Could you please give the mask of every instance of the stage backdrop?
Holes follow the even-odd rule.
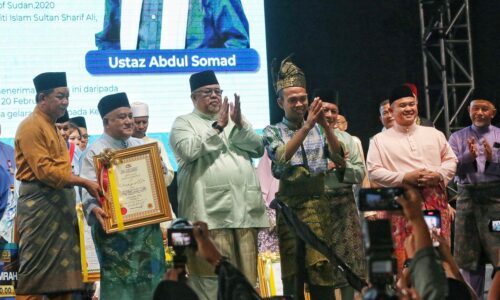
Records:
[[[131,102],[140,101],[148,103],[150,108],[150,122],[148,134],[168,144],[168,133],[176,116],[191,112],[193,108],[190,98],[189,77],[193,72],[209,69],[215,70],[224,93],[232,101],[234,92],[241,95],[243,113],[257,131],[269,123],[266,39],[263,0],[220,1],[210,0],[164,0],[162,6],[142,7],[142,1],[121,0],[29,1],[0,1],[0,69],[0,119],[2,141],[12,144],[18,124],[32,111],[35,105],[35,92],[32,81],[33,77],[42,72],[53,71],[66,71],[70,91],[70,102],[68,110],[70,116],[85,116],[92,140],[102,133],[102,122],[96,107],[98,102],[104,95],[126,91]],[[137,43],[138,34],[144,37],[152,43]],[[172,153],[168,153],[171,161],[175,165]]]

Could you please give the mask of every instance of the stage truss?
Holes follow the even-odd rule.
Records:
[[[443,130],[448,137],[452,132],[463,127],[466,115],[467,103],[475,86],[474,76],[469,6],[469,0],[419,0],[422,56],[423,62],[425,113],[427,118],[433,120],[437,127]]]

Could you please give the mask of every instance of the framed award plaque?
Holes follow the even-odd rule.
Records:
[[[110,233],[140,227],[150,224],[159,223],[171,220],[172,216],[164,176],[163,168],[157,143],[151,143],[114,151],[106,148],[101,154],[94,156],[94,161],[97,178],[105,195],[101,203],[102,207],[109,217],[105,221],[105,232]]]

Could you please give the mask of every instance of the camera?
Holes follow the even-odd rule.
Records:
[[[187,228],[185,229],[171,229],[171,231],[169,231],[169,245],[173,246],[174,247],[187,247],[191,246],[196,243],[193,236],[192,232],[192,228]]]
[[[196,248],[196,241],[193,235],[193,226],[185,219],[179,218],[174,221],[168,231],[167,240],[168,238],[168,244],[174,248],[174,251],[178,251],[182,248],[187,248],[189,247]]]
[[[359,201],[358,205],[360,211],[380,211],[397,210],[401,210],[402,208],[396,200],[397,197],[404,194],[404,190],[401,188],[368,188],[366,189],[361,189],[359,193]]]
[[[490,232],[500,232],[500,219],[491,219],[489,223],[489,228]]]
[[[424,219],[430,231],[437,230],[437,233],[440,234],[441,226],[441,220],[440,211],[438,210],[425,210],[423,211],[424,217]],[[433,239],[433,244],[434,248],[439,246],[439,242],[437,240]]]
[[[191,223],[187,220],[183,218],[179,218],[173,221],[168,231],[167,238],[169,246],[173,248],[175,254],[173,258],[173,262],[174,268],[181,268],[183,271],[179,274],[178,279],[181,282],[185,282],[187,279],[187,273],[186,269],[187,257],[185,251],[189,248],[196,249],[197,245],[193,235],[193,227]]]
[[[386,219],[371,221],[365,220],[363,224],[363,236],[367,257],[367,264],[369,272],[369,280],[373,287],[370,292],[365,294],[363,299],[392,299],[394,293],[393,288],[394,282],[394,277],[397,271],[397,263],[396,259],[393,255],[394,247],[392,237],[391,222]]]

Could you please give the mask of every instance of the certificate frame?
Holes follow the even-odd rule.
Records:
[[[110,217],[105,219],[104,229],[107,234],[172,220],[172,214],[165,182],[159,149],[157,143],[149,143],[133,147],[117,150],[106,149],[100,154],[93,157],[97,178],[106,197],[101,203],[103,209]]]
[[[283,294],[283,286],[281,276],[281,271],[280,252],[265,252],[263,253],[259,253],[257,263],[258,279],[261,297],[271,297],[281,295]],[[310,296],[309,292],[304,289],[304,300],[310,300]]]
[[[83,282],[86,283],[98,281],[100,280],[100,266],[97,258],[97,254],[91,233],[91,227],[87,223],[84,217],[82,204],[78,203],[76,207],[78,222],[80,245],[81,264],[82,270],[82,274]]]

